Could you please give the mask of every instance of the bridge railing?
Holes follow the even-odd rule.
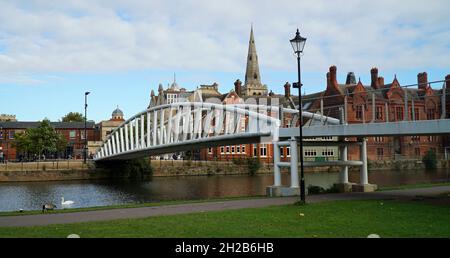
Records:
[[[95,155],[94,159],[98,160],[103,158],[141,150],[153,147],[198,140],[206,138],[211,138],[221,136],[241,134],[247,134],[263,136],[267,136],[271,135],[276,137],[277,130],[273,129],[279,127],[280,121],[276,115],[264,109],[259,109],[255,106],[251,106],[239,107],[231,105],[226,105],[210,103],[183,102],[162,105],[150,108],[135,115],[123,123],[117,128],[111,132]]]

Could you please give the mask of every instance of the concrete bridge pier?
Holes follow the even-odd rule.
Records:
[[[274,143],[274,185],[266,188],[266,192],[268,196],[272,197],[291,196],[300,195],[299,181],[298,170],[299,163],[298,162],[298,148],[297,141],[295,137],[291,137],[291,139],[287,141]],[[291,185],[290,187],[282,186],[281,181],[281,167],[284,166],[286,167],[286,164],[280,161],[280,146],[290,146],[290,152],[291,156],[290,163],[289,168],[290,166]]]
[[[348,166],[343,166],[340,173],[339,178],[339,183],[335,184],[335,186],[339,191],[340,192],[351,192],[354,184],[349,182],[348,177]],[[346,145],[342,145],[339,147],[340,155],[340,159],[343,163],[348,161],[348,146]]]
[[[368,183],[368,171],[367,150],[367,138],[362,138],[361,140],[360,153],[362,164],[362,165],[360,169],[360,184],[354,184],[352,187],[352,191],[355,192],[372,192],[376,190],[377,189],[377,185],[371,184]]]

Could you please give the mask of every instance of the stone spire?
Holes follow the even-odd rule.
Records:
[[[246,95],[256,95],[267,94],[267,87],[261,83],[260,71],[259,70],[258,57],[256,51],[256,47],[255,43],[253,29],[253,25],[251,28],[249,44],[247,60],[246,73],[245,77],[244,92],[242,92]]]
[[[258,56],[257,56],[255,43],[253,31],[253,27],[251,27],[251,28],[248,53],[245,80],[245,85],[261,85],[260,75],[258,61]]]

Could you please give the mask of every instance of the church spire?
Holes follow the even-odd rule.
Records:
[[[249,44],[246,73],[245,78],[245,85],[247,88],[253,86],[261,86],[261,82],[257,55],[253,31],[253,26],[252,24],[251,28]]]

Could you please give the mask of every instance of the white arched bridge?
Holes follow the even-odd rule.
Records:
[[[95,161],[128,159],[190,150],[194,148],[201,148],[227,145],[273,141],[277,141],[279,129],[281,125],[280,117],[285,116],[291,117],[289,126],[297,127],[298,119],[298,110],[282,108],[275,106],[268,106],[252,104],[234,104],[228,105],[200,102],[180,102],[153,107],[137,114],[126,121],[113,131],[109,135],[94,157]],[[339,124],[339,120],[333,118],[317,115],[307,112],[303,112],[303,116],[325,123]]]

